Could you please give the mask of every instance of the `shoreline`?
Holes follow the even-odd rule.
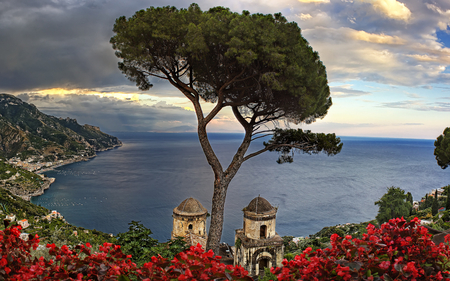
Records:
[[[74,159],[74,158],[66,160],[63,160],[63,162],[47,167],[38,170],[33,172],[37,174],[41,174],[45,172],[54,170],[56,168],[75,163],[84,161],[88,161],[93,158],[97,156],[96,152],[102,152],[114,149],[123,145],[122,143],[121,143],[105,149],[95,151],[95,154],[91,156],[81,156],[78,158]]]
[[[19,197],[31,203],[31,198],[34,197],[44,194],[45,190],[50,188],[50,185],[55,182],[56,179],[54,178],[46,178],[46,182],[43,183],[40,189],[30,194],[24,195],[19,195]]]
[[[37,171],[33,171],[33,173],[40,175],[44,173],[45,172],[54,170],[56,168],[75,163],[85,161],[85,162],[96,157],[97,156],[97,152],[101,152],[111,150],[122,146],[122,143],[121,143],[105,149],[95,151],[95,154],[91,156],[81,156],[83,157],[69,159],[55,165],[41,169]],[[47,177],[43,179],[46,180],[41,186],[41,189],[38,190],[32,193],[25,195],[16,195],[29,202],[31,202],[31,197],[36,197],[41,195],[44,194],[45,190],[50,188],[51,184],[53,184],[56,180],[56,178],[49,178]]]

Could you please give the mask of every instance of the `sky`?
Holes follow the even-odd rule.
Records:
[[[229,7],[232,11],[271,14],[280,12],[290,21],[296,22],[302,30],[302,34],[319,54],[326,67],[333,103],[326,117],[309,125],[292,126],[319,132],[335,133],[339,136],[354,136],[435,139],[450,123],[450,1],[444,0],[228,0],[205,1],[197,1],[203,11],[215,6]],[[36,106],[45,113],[59,117],[76,118],[79,123],[99,126],[104,132],[185,132],[196,131],[196,119],[188,100],[179,92],[164,81],[152,79],[153,87],[148,91],[141,91],[121,73],[117,66],[118,61],[109,41],[114,34],[112,30],[116,18],[123,16],[130,17],[137,11],[148,7],[173,5],[178,8],[186,8],[193,2],[182,0],[165,1],[151,0],[0,0],[0,93],[12,94]],[[225,111],[212,121],[208,128],[209,132],[244,132],[229,111]]]

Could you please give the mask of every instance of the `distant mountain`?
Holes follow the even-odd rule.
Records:
[[[65,119],[47,115],[39,111],[33,104],[29,104],[14,96],[6,94],[0,94],[0,157],[10,158],[16,157],[22,160],[29,159],[35,159],[32,161],[52,161],[68,159],[75,157],[90,157],[95,155],[95,151],[100,151],[110,149],[114,147],[122,145],[121,141],[116,137],[104,133],[97,127],[89,125],[79,125],[75,119],[65,118]]]

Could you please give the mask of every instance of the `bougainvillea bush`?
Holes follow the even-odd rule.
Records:
[[[140,268],[130,260],[131,256],[122,253],[119,245],[114,245],[110,243],[105,243],[99,247],[99,252],[92,252],[90,244],[76,246],[72,251],[66,245],[59,248],[52,244],[48,244],[49,252],[55,258],[50,260],[31,258],[30,249],[38,247],[39,239],[30,235],[28,241],[23,241],[20,237],[21,226],[11,226],[0,232],[0,280],[122,280],[126,281],[133,277],[138,280],[212,280],[220,278],[224,280],[253,280],[247,276],[248,272],[239,266],[226,266],[220,262],[220,257],[215,257],[212,251],[204,252],[198,245],[178,254],[174,259],[170,261],[160,256],[154,257]]]
[[[280,280],[450,280],[450,251],[448,243],[436,245],[431,241],[431,236],[426,229],[420,226],[418,218],[408,222],[403,219],[393,219],[377,228],[370,224],[367,228],[368,232],[360,239],[349,236],[343,237],[333,234],[331,238],[331,248],[312,250],[308,248],[300,255],[291,261],[284,260],[282,268],[272,268],[271,272]],[[212,251],[204,252],[199,245],[179,253],[172,261],[159,257],[152,257],[150,261],[139,267],[130,260],[131,256],[122,253],[120,246],[106,243],[94,252],[89,244],[76,246],[73,250],[63,245],[60,249],[53,244],[48,244],[49,251],[54,259],[31,259],[30,250],[38,247],[39,239],[30,235],[27,242],[19,238],[21,226],[11,226],[0,232],[0,280],[128,280],[132,279],[143,280],[252,280],[242,267],[220,264],[220,257],[214,255]]]
[[[419,225],[420,221],[416,218],[407,223],[403,218],[393,219],[377,228],[372,225],[367,226],[367,234],[363,235],[362,239],[354,239],[349,235],[340,238],[336,233],[331,236],[331,248],[321,249],[312,252],[310,248],[305,250],[302,254],[297,256],[291,261],[284,260],[282,268],[272,268],[271,273],[276,275],[279,280],[450,280],[450,275],[448,271],[450,266],[450,250],[448,244],[435,245],[431,240],[431,236],[424,227]]]

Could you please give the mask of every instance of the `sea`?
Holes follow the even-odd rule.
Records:
[[[266,152],[245,162],[230,184],[226,200],[224,226],[222,241],[233,244],[235,230],[243,226],[243,210],[254,197],[261,196],[277,207],[276,230],[281,236],[307,236],[315,233],[324,227],[341,224],[366,222],[375,218],[379,207],[374,204],[391,186],[399,187],[412,194],[415,201],[435,189],[450,184],[450,171],[441,169],[437,164],[433,154],[434,140],[342,137],[343,150],[335,156],[296,153],[293,163],[277,164],[278,154],[274,152]],[[73,163],[44,173],[57,179],[43,195],[31,199],[33,203],[61,213],[70,224],[114,234],[126,232],[131,221],[139,221],[153,232],[152,237],[164,242],[171,238],[173,209],[185,199],[191,197],[196,198],[210,211],[213,188],[213,173],[205,158],[195,133],[115,133],[123,143],[122,147],[98,153],[97,157],[85,162]],[[223,166],[227,166],[242,139],[243,134],[230,134],[210,133],[210,140]],[[262,140],[249,147],[253,152],[263,147]]]

